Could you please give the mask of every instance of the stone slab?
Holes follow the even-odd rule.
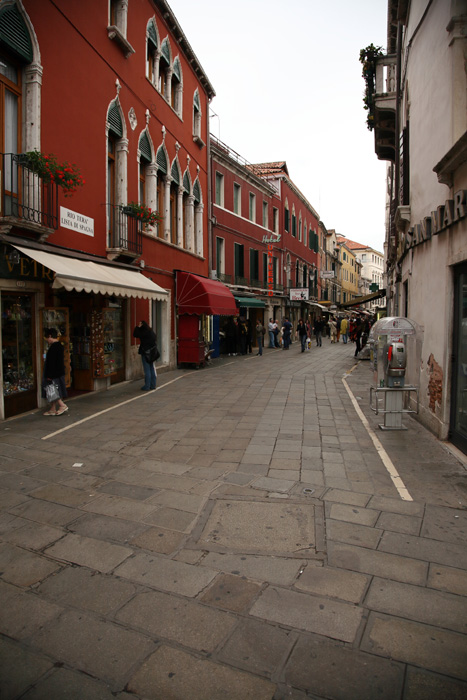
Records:
[[[50,660],[36,654],[24,648],[17,643],[2,637],[0,640],[0,657],[1,661],[0,684],[0,697],[6,700],[19,697],[42,676],[53,668],[53,664]]]
[[[145,522],[164,528],[181,532],[189,532],[197,516],[193,512],[180,509],[167,507],[163,506],[154,511],[145,518]]]
[[[215,649],[230,633],[236,624],[235,617],[196,601],[184,599],[158,592],[151,591],[137,595],[118,612],[116,619],[130,627],[144,632],[148,632],[151,636],[175,642],[202,652],[212,653]]]
[[[378,613],[371,613],[361,645],[362,650],[378,655],[414,665],[463,680],[467,680],[467,649],[464,635],[415,622],[403,620]]]
[[[40,555],[28,551],[10,544],[9,543],[0,544],[0,575],[3,580],[9,583],[24,587],[28,587],[42,580],[61,567],[60,565]]]
[[[204,593],[200,599],[204,603],[235,612],[243,612],[250,606],[252,601],[258,594],[261,588],[260,584],[245,579],[245,577],[236,576],[231,574],[219,574],[209,587]]]
[[[373,610],[424,623],[453,630],[467,634],[467,598],[452,594],[378,578],[373,578],[365,600],[365,605]]]
[[[51,557],[83,566],[102,572],[110,572],[132,554],[131,548],[73,534],[69,534],[45,550],[46,554]]]
[[[263,592],[250,610],[250,615],[280,624],[348,642],[354,642],[363,614],[363,610],[351,605],[333,600],[270,586]]]
[[[323,497],[323,500],[362,507],[366,507],[370,499],[369,494],[342,490],[341,489],[329,488]]]
[[[467,512],[464,510],[431,505],[427,505],[421,533],[421,537],[447,542],[457,543],[465,546],[467,543]]]
[[[199,538],[199,543],[207,546],[211,543],[233,550],[253,553],[258,552],[274,554],[291,553],[309,550],[315,546],[314,507],[310,504],[303,505],[299,504],[230,501],[217,501]]]
[[[98,574],[85,568],[77,567],[68,567],[50,577],[39,586],[38,591],[41,596],[60,604],[90,611],[103,615],[109,614],[113,611],[117,610],[135,595],[137,589],[133,584],[115,577]]]
[[[265,679],[255,677],[247,673],[204,659],[192,656],[183,651],[162,646],[148,658],[128,684],[129,691],[148,698],[186,698],[192,700],[239,700],[271,700],[275,691],[275,685]]]
[[[352,544],[372,549],[376,549],[380,541],[383,531],[375,528],[336,520],[326,519],[326,535],[328,540],[344,543]]]
[[[49,484],[38,489],[29,494],[35,498],[71,507],[80,507],[92,501],[96,496],[96,492],[89,493],[89,489],[85,491],[80,490],[69,487],[62,484]]]
[[[440,564],[457,568],[467,569],[467,548],[463,545],[447,542],[442,542],[425,538],[389,532],[385,532],[379,546],[379,550],[403,556]]]
[[[394,661],[380,658],[357,650],[344,647],[331,642],[302,637],[298,641],[285,668],[285,680],[292,686],[302,688],[315,697],[339,700],[392,700],[401,697],[404,678],[404,665]]]
[[[295,634],[275,626],[251,619],[242,619],[239,625],[230,636],[227,642],[218,655],[218,659],[230,665],[267,677],[277,673],[289,651],[291,646],[295,640]]]
[[[332,503],[330,509],[330,517],[333,519],[368,526],[374,526],[379,516],[379,512],[370,509],[362,508],[357,506],[338,503]]]
[[[115,700],[115,695],[106,684],[94,680],[84,673],[75,672],[62,668],[57,668],[48,676],[39,680],[32,689],[23,696],[22,700],[48,700],[62,698],[69,700]]]
[[[55,619],[62,612],[62,608],[55,604],[41,599],[33,594],[23,592],[15,587],[4,583],[0,583],[0,598],[2,602],[0,606],[0,630],[3,634],[15,639],[25,640],[45,625]]]
[[[70,523],[82,514],[79,510],[53,503],[34,499],[29,500],[10,509],[10,513],[14,514],[29,520],[57,526],[64,526]]]
[[[430,699],[437,700],[464,700],[467,696],[467,684],[447,677],[429,672],[409,666],[407,670],[405,685],[404,700],[426,700]]]
[[[446,567],[439,565],[431,564],[429,570],[428,580],[427,584],[429,587],[467,597],[467,571],[450,567]]]
[[[308,565],[295,583],[295,588],[301,591],[318,595],[330,597],[357,604],[360,603],[368,585],[369,577],[360,573],[345,571],[341,569],[336,569],[328,567],[320,567]]]
[[[163,528],[153,527],[141,533],[131,540],[131,544],[136,547],[163,554],[170,554],[177,550],[185,536],[182,532],[175,531]]]
[[[193,513],[197,513],[203,505],[206,499],[201,495],[197,495],[192,493],[188,494],[183,492],[171,491],[165,491],[160,492],[151,499],[150,503],[166,506]]]
[[[115,570],[114,574],[139,583],[148,587],[153,587],[165,591],[177,593],[189,597],[194,597],[210,583],[216,575],[215,571],[184,563],[142,553],[138,553]]]
[[[302,564],[300,559],[289,559],[271,556],[240,555],[226,554],[222,554],[214,552],[209,552],[202,561],[202,565],[212,569],[246,577],[255,581],[287,586],[292,584],[297,576]]]
[[[65,532],[63,529],[50,526],[43,524],[33,523],[23,520],[24,525],[3,536],[4,540],[19,547],[24,547],[30,550],[40,550],[64,536]]]
[[[422,518],[406,515],[382,512],[377,522],[376,526],[381,529],[396,532],[418,536],[422,525]]]
[[[368,503],[368,507],[381,511],[385,511],[393,513],[398,513],[404,515],[411,515],[417,517],[422,517],[424,514],[424,504],[415,502],[403,501],[399,499],[389,497],[373,495]]]
[[[405,557],[372,550],[347,544],[348,545],[332,542],[328,542],[328,563],[332,566],[383,577],[407,583],[412,583],[416,585],[425,585],[428,567],[426,563]]]
[[[134,537],[147,529],[147,525],[128,520],[124,520],[116,517],[89,513],[84,515],[72,523],[67,529],[75,534],[90,538],[103,540],[124,545],[131,541]]]
[[[111,481],[98,487],[98,492],[105,493],[139,501],[145,501],[159,492],[155,489],[135,484],[128,484],[117,481]]]
[[[134,521],[142,521],[156,510],[157,506],[116,496],[108,495],[100,495],[92,502],[83,507],[83,510],[98,514],[111,516]]]
[[[113,691],[122,690],[132,669],[146,658],[155,648],[154,642],[140,634],[111,623],[103,621],[86,613],[67,611],[57,621],[41,631],[32,638],[33,645],[58,661],[69,665],[75,669],[89,674],[109,684]]]

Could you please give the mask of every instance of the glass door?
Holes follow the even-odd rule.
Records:
[[[1,300],[2,332],[2,368],[5,417],[9,417],[33,409],[37,407],[37,387],[35,374],[34,319],[33,297],[29,295],[2,293]]]
[[[453,365],[451,395],[451,441],[467,455],[467,265],[465,264],[455,269],[454,300],[454,327],[453,350]]]

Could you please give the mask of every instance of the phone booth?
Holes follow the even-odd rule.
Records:
[[[403,430],[407,429],[402,423],[402,413],[419,413],[419,386],[418,375],[421,358],[422,332],[418,325],[413,321],[404,317],[385,317],[376,322],[371,329],[369,338],[370,352],[370,358],[374,375],[374,385],[370,389],[370,407],[375,413],[384,415],[384,423],[379,426],[381,430]],[[415,408],[410,408],[411,392],[416,396]],[[385,404],[383,408],[379,407],[381,403]]]

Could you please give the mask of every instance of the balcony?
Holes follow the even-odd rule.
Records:
[[[373,122],[375,134],[375,151],[378,159],[395,162],[396,148],[396,55],[389,55],[379,58],[376,63],[375,90],[373,97]]]
[[[217,276],[220,282],[227,284],[231,284],[232,278],[232,276],[224,273],[218,273]]]
[[[0,195],[0,220],[3,226],[17,227],[37,234],[42,240],[58,228],[58,184],[44,181],[28,166],[28,162],[24,155],[8,153],[0,155],[0,180],[1,184]]]
[[[248,286],[248,280],[246,277],[234,275],[234,285],[239,286]]]
[[[113,260],[117,259],[131,261],[141,256],[142,252],[142,222],[129,213],[128,208],[120,205],[107,204],[108,214],[108,238],[107,257]]]

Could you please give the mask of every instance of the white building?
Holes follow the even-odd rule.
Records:
[[[366,64],[369,123],[375,129],[375,150],[378,158],[388,161],[388,211],[386,239],[388,316],[406,316],[420,325],[423,332],[420,364],[412,378],[420,387],[420,420],[442,440],[448,439],[467,453],[467,86],[465,57],[467,52],[467,3],[463,0],[388,0],[388,37],[387,54]]]

